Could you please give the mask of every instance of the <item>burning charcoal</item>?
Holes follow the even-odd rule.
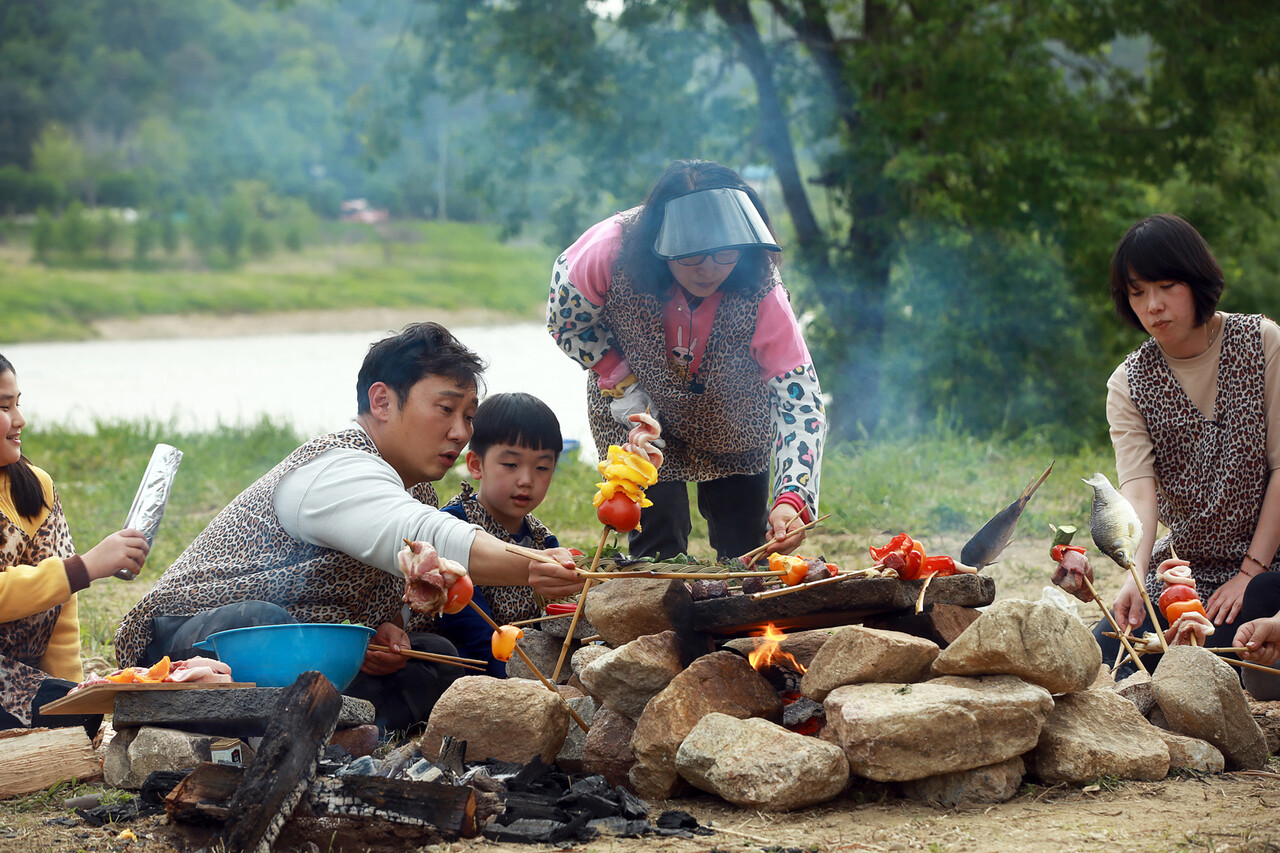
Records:
[[[620,804],[622,816],[630,819],[648,818],[648,805],[623,786],[616,786],[614,792]]]
[[[602,834],[617,837],[636,838],[653,833],[653,827],[648,820],[629,820],[619,817],[608,817],[589,821],[587,826]]]
[[[339,776],[378,776],[382,763],[370,756],[362,756],[339,769],[334,775]]]
[[[741,589],[744,594],[751,594],[759,592],[763,592],[766,588],[765,582],[762,577],[748,577],[741,580]]]
[[[783,726],[792,731],[802,734],[816,734],[825,724],[825,709],[823,704],[816,702],[805,697],[801,697],[783,707]]]
[[[705,579],[696,581],[691,584],[691,596],[694,601],[725,597],[729,596],[729,586],[727,580],[715,580]]]

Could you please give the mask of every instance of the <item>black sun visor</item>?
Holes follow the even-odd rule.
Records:
[[[749,196],[740,189],[718,188],[699,191],[666,201],[663,221],[654,244],[654,252],[663,259],[675,259],[735,248],[760,247],[770,251],[781,251]]]

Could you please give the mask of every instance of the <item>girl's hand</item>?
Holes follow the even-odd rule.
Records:
[[[1135,628],[1142,624],[1147,617],[1143,599],[1131,575],[1126,579],[1113,605],[1112,611],[1118,624],[1122,630],[1127,626]]]
[[[1236,575],[1217,589],[1205,604],[1207,616],[1217,625],[1233,621],[1239,614],[1243,602],[1243,598],[1251,578],[1238,572]]]
[[[81,557],[91,581],[114,575],[117,571],[124,570],[136,575],[141,569],[149,552],[149,546],[145,537],[141,532],[133,529],[125,529],[109,535]]]
[[[387,652],[368,650],[360,671],[375,676],[383,676],[392,674],[403,668],[407,663],[407,658],[399,654],[398,650],[411,648],[409,637],[403,629],[393,623],[387,622],[380,625],[369,643],[382,645],[394,650]]]
[[[1232,642],[1235,647],[1247,647],[1249,651],[1241,653],[1241,658],[1264,665],[1270,665],[1280,660],[1280,616],[1253,620],[1239,627]]]
[[[793,553],[803,542],[806,537],[806,531],[802,529],[804,525],[795,507],[785,503],[778,503],[771,511],[768,518],[770,539],[776,540],[775,544],[771,550],[778,553],[787,554]]]

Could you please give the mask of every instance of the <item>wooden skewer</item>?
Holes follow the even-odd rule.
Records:
[[[1280,677],[1280,669],[1262,665],[1247,661],[1238,660],[1228,657],[1223,657],[1219,659],[1231,665],[1239,667],[1263,672]]]
[[[549,615],[508,623],[514,626],[519,627],[551,621],[564,618],[568,618],[572,616],[572,611],[568,613]]]
[[[552,678],[557,681],[575,633],[578,622],[584,609],[587,596],[594,579],[591,577],[587,577],[577,603],[570,626],[565,638]],[[604,546],[611,531],[609,527],[605,525],[588,573],[594,574],[599,563]]]
[[[1146,589],[1145,584],[1138,574],[1136,566],[1131,561],[1127,567],[1137,586],[1154,628],[1163,652],[1168,652],[1168,644],[1162,632],[1158,630],[1159,623],[1154,605]]]
[[[1252,650],[1245,647],[1206,647],[1206,650],[1214,653],[1223,654],[1233,653],[1237,654]]]
[[[773,598],[856,577],[864,577],[871,576],[872,570],[864,569],[840,574],[815,581],[748,594],[749,599],[755,601]]]
[[[371,643],[367,646],[371,650],[379,652],[393,652],[405,657],[433,662],[450,664],[465,669],[481,671],[485,671],[485,661],[419,651],[412,649],[401,649],[397,652],[388,646]]]
[[[1148,672],[1128,639],[1128,626],[1125,631],[1121,632],[1110,611],[1098,596],[1092,583],[1088,577],[1082,574],[1082,578],[1091,596],[1103,612],[1106,619],[1116,633],[1121,645],[1136,665],[1144,674]],[[1118,662],[1114,668],[1118,668]]]
[[[589,731],[589,727],[578,714],[559,691],[540,671],[519,645],[517,641],[514,649],[521,659],[546,687],[564,702],[571,716],[584,732]],[[467,604],[484,619],[495,631],[499,630],[498,624],[480,607],[471,601]]]
[[[776,546],[778,540],[775,538],[770,538],[765,544],[742,555],[738,559],[748,565],[752,563],[771,548]],[[788,528],[788,535],[799,531],[811,529],[823,521],[830,517],[830,512],[798,528],[792,529]]]
[[[578,568],[577,573],[580,577],[596,579],[623,579],[628,578],[651,579],[688,579],[686,580],[745,578],[752,577],[775,578],[785,574],[787,570],[707,572],[658,572],[650,570],[607,572],[591,572]]]
[[[548,555],[544,551],[540,551],[523,547],[516,544],[507,542],[504,546],[507,552],[527,557],[528,559],[553,565],[559,566],[563,565],[559,561]]]

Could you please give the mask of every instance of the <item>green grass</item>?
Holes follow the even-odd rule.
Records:
[[[100,423],[96,435],[33,427],[24,432],[24,452],[54,477],[79,549],[86,550],[121,524],[155,443],[163,439],[185,452],[163,522],[142,578],[131,583],[109,579],[96,583],[80,595],[84,655],[114,660],[109,645],[118,620],[219,510],[302,441],[293,431],[266,423],[209,433],[176,434],[162,423]],[[866,548],[903,529],[924,542],[930,553],[958,553],[960,545],[991,516],[1016,497],[1029,480],[1039,475],[1053,454],[1036,441],[992,443],[949,434],[931,438],[830,446],[824,461],[822,511],[832,516],[813,532],[804,553],[822,553],[835,562],[856,567],[866,561]],[[1047,544],[1049,522],[1087,525],[1091,490],[1078,479],[1110,464],[1109,450],[1058,457],[1051,475],[1029,506],[1018,527],[1019,541]],[[566,545],[592,553],[601,535],[591,502],[599,476],[593,467],[564,459],[557,472],[547,499],[536,513]],[[989,570],[1009,594],[1035,592],[1047,582],[1049,571],[1040,563],[1010,561]],[[704,522],[695,517],[690,556],[711,563]],[[459,478],[452,472],[436,487],[442,502],[458,491]]]
[[[134,318],[152,315],[202,313],[218,315],[357,308],[481,309],[504,314],[528,316],[537,314],[545,300],[555,249],[533,244],[499,243],[496,226],[414,221],[393,225],[384,241],[363,225],[327,224],[322,241],[296,254],[282,251],[264,261],[254,261],[235,269],[206,269],[183,253],[168,263],[135,269],[123,264],[115,268],[48,267],[32,262],[30,248],[20,239],[0,248],[0,341],[79,340],[93,337],[92,322],[109,318]]]

